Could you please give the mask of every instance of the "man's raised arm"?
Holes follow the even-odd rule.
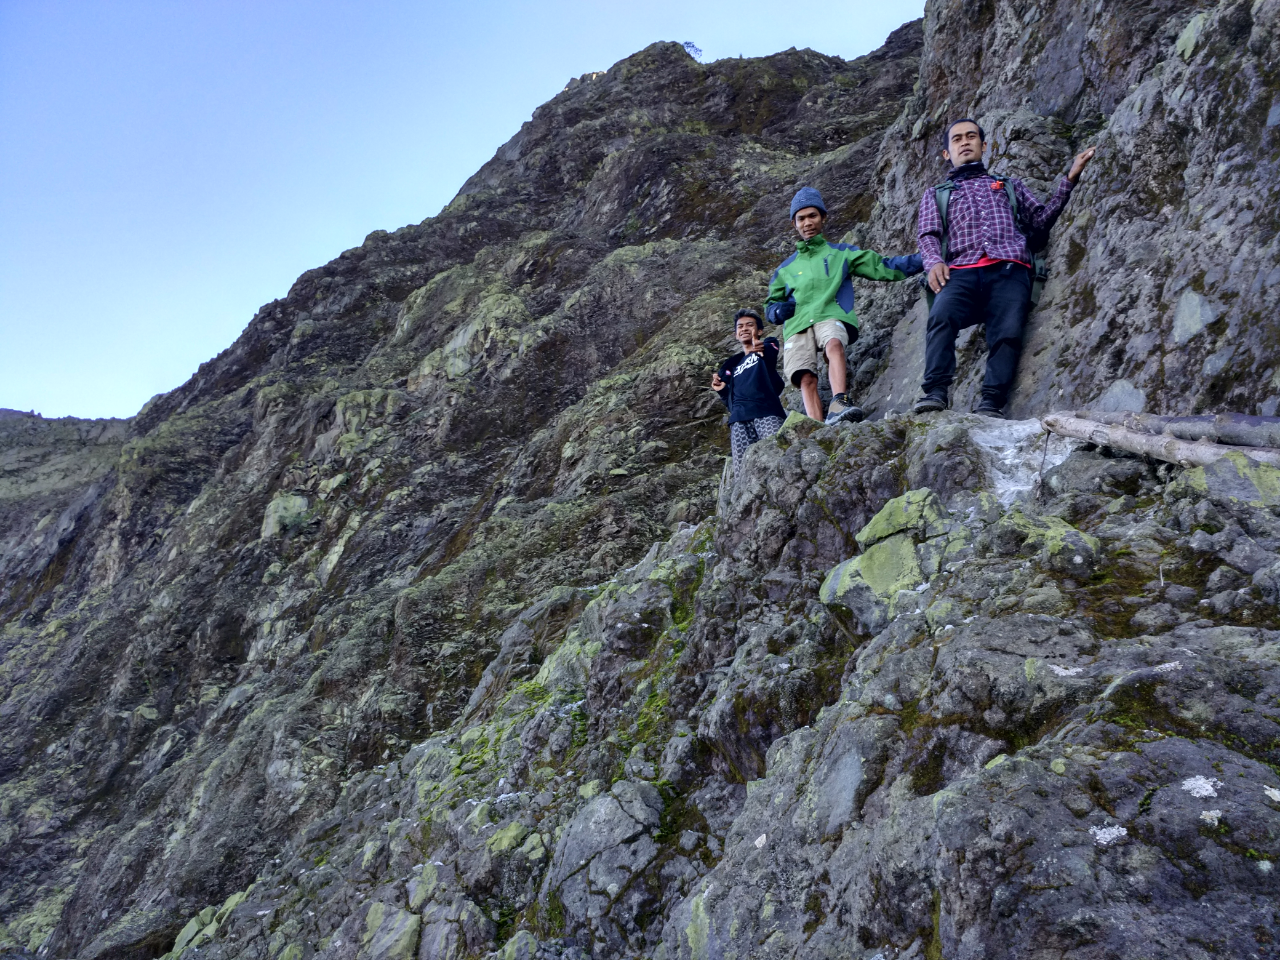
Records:
[[[1096,148],[1090,147],[1076,156],[1068,174],[1060,178],[1056,191],[1046,203],[1042,204],[1020,180],[1014,180],[1014,187],[1025,222],[1035,231],[1047,231],[1052,227],[1061,214],[1081,173],[1096,153]]]

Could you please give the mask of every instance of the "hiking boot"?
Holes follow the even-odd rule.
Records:
[[[984,399],[973,409],[973,413],[979,415],[1002,420],[1007,419],[1002,407],[997,406],[994,402]]]
[[[916,402],[913,408],[913,412],[918,414],[942,411],[946,409],[949,404],[945,395],[935,394],[927,394]]]
[[[863,409],[849,402],[846,394],[836,394],[832,399],[825,420],[826,425],[832,425],[843,422],[860,422],[866,417]]]

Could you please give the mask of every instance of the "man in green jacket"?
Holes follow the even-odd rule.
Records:
[[[865,411],[850,402],[846,393],[847,383],[846,346],[857,338],[859,321],[854,311],[853,277],[893,282],[923,271],[920,254],[883,259],[879,254],[850,245],[829,243],[822,234],[827,212],[819,190],[806,186],[797,192],[791,204],[791,219],[799,237],[797,252],[782,263],[772,275],[765,311],[770,324],[783,324],[783,357],[784,379],[800,389],[808,417],[824,420],[818,389],[818,357],[825,354],[833,398],[824,422],[861,421]]]

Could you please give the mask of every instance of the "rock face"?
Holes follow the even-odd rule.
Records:
[[[0,418],[0,948],[48,957],[156,958],[758,957],[1266,956],[1275,952],[1280,841],[1280,473],[1241,457],[1189,472],[1045,441],[1036,423],[901,414],[917,387],[923,316],[912,284],[859,286],[862,337],[849,349],[856,389],[877,407],[873,423],[826,428],[798,416],[751,452],[736,488],[721,478],[728,437],[706,376],[729,347],[732,310],[761,300],[768,273],[790,248],[784,210],[801,182],[823,189],[838,233],[888,254],[912,250],[919,193],[941,175],[935,147],[946,118],[971,112],[989,128],[998,169],[1022,171],[1042,193],[1075,148],[1097,141],[1102,151],[1073,198],[1052,245],[1053,277],[1032,325],[1014,411],[1060,406],[1276,412],[1265,304],[1280,278],[1275,216],[1280,0],[1200,6],[1164,0],[1113,7],[950,0],[853,63],[804,51],[703,65],[664,43],[572,83],[534,116],[436,219],[369,238],[262,309],[233,347],[126,423]],[[973,339],[962,352],[961,402],[982,375]]]
[[[1280,285],[1276,184],[1280,179],[1280,34],[1275,0],[1204,3],[1164,0],[1131,4],[956,2],[928,3],[920,83],[883,140],[876,171],[882,189],[867,237],[880,249],[896,249],[914,239],[914,208],[926,187],[946,176],[938,148],[947,117],[975,116],[987,131],[992,172],[1022,176],[1045,198],[1073,154],[1091,143],[1100,148],[1056,228],[1050,250],[1051,277],[1028,331],[1023,364],[1011,407],[1016,416],[1061,408],[1166,411],[1236,410],[1273,415],[1280,407],[1280,383],[1271,320]],[[921,378],[925,309],[918,304],[904,323],[895,297],[893,307],[878,315],[873,336],[863,338],[860,382],[883,410],[904,409]],[[965,410],[981,384],[981,337],[968,334],[953,402]]]

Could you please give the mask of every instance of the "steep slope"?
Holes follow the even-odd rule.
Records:
[[[379,231],[262,309],[233,347],[137,415],[109,473],[78,479],[75,528],[58,523],[58,562],[46,551],[52,503],[27,499],[5,514],[0,694],[1,918],[11,945],[75,956],[153,956],[165,951],[192,912],[248,884],[278,845],[330,811],[344,781],[455,720],[516,616],[549,591],[595,585],[639,558],[679,522],[701,520],[713,509],[726,439],[705,372],[727,348],[732,309],[759,301],[766,270],[787,244],[785,211],[792,185],[828,165],[847,206],[871,209],[870,159],[917,76],[920,25],[902,28],[882,50],[853,64],[805,51],[701,67],[676,44],[660,44],[571,86],[538,113],[438,218],[389,234]],[[15,461],[24,483],[36,484],[38,467]],[[5,430],[37,428],[21,417]]]
[[[349,783],[331,813],[275,856],[250,888],[194,917],[177,942],[180,957],[596,957],[1130,957],[1269,956],[1276,927],[1280,836],[1280,471],[1241,458],[1186,472],[1044,442],[1037,421],[1003,423],[952,414],[827,428],[795,414],[779,437],[752,448],[742,481],[714,518],[684,529],[605,585],[557,593],[527,609],[510,629],[461,723]],[[517,667],[542,661],[528,680]]]
[[[1280,278],[1275,217],[1280,0],[1078,6],[1052,0],[938,0],[873,55],[851,63],[805,51],[702,66],[668,43],[570,83],[432,221],[369,238],[260,311],[234,346],[126,426],[16,441],[0,551],[0,812],[0,942],[58,957],[450,958],[469,957],[1183,957],[1274,954],[1280,726],[1280,476],[1245,459],[1190,472],[1044,443],[1034,424],[900,416],[918,384],[923,318],[914,286],[861,285],[862,338],[850,349],[856,384],[884,419],[830,430],[801,420],[755,450],[736,490],[720,483],[725,431],[704,382],[736,306],[760,301],[768,270],[790,247],[782,210],[800,182],[823,188],[839,231],[889,254],[911,249],[919,193],[941,176],[936,140],[948,117],[972,112],[989,128],[996,169],[1023,173],[1042,191],[1085,142],[1102,148],[1056,232],[1051,283],[1033,321],[1014,412],[1075,405],[1276,412],[1267,305]],[[964,348],[959,402],[971,395],[981,367],[973,338]],[[27,439],[50,428],[17,419]]]

